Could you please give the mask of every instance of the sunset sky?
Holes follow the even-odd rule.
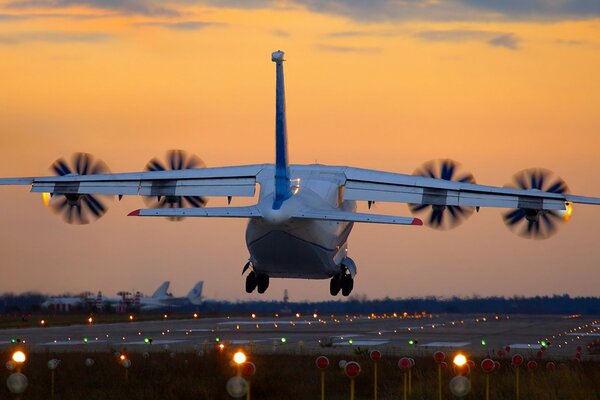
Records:
[[[457,159],[481,184],[506,185],[514,173],[527,167],[544,167],[559,173],[575,194],[600,196],[600,2],[596,0],[413,0],[409,1],[307,0],[182,0],[169,2],[142,0],[0,0],[0,177],[47,175],[53,160],[83,150],[103,159],[115,173],[142,170],[147,161],[168,149],[181,148],[199,155],[209,167],[274,162],[275,69],[269,55],[277,48],[287,52],[285,66],[290,162],[344,165],[410,173],[426,161],[440,157]],[[248,256],[244,240],[245,220],[192,219],[180,222],[126,217],[127,213],[144,205],[139,197],[115,202],[105,217],[86,227],[65,224],[25,187],[0,187],[0,292],[35,290],[51,293],[97,291],[113,296],[119,290],[140,290],[149,294],[164,280],[170,280],[173,293],[186,294],[196,280],[204,279],[206,297],[222,299],[280,299],[286,287],[292,300],[329,298],[328,281],[272,280],[267,295],[245,295],[240,274]],[[354,293],[372,298],[432,295],[526,295],[543,294],[600,295],[600,207],[576,205],[572,220],[548,241],[530,241],[514,235],[501,222],[502,209],[483,209],[455,231],[440,232],[424,227],[356,225],[349,241],[349,253],[359,266]],[[373,212],[410,215],[407,205],[375,205]],[[209,206],[226,205],[223,199],[209,199]],[[235,198],[232,205],[249,204]]]

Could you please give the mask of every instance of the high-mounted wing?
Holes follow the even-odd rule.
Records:
[[[154,170],[143,172],[109,174],[111,173],[85,174],[88,170],[87,163],[91,158],[82,153],[75,157],[77,167],[69,167],[60,160],[54,166],[59,176],[54,176],[23,178],[10,178],[0,179],[0,185],[31,185],[31,191],[43,193],[50,205],[56,212],[61,213],[66,221],[70,223],[86,224],[90,222],[90,218],[100,218],[106,211],[106,202],[102,201],[102,196],[115,196],[137,195],[156,199],[156,207],[179,208],[184,201],[194,207],[203,207],[205,203],[204,196],[253,197],[256,189],[256,176],[263,169],[264,165],[237,166],[233,167]],[[179,219],[176,215],[170,219]]]
[[[447,205],[481,207],[516,208],[534,208],[544,210],[565,210],[565,202],[600,205],[600,198],[548,192],[479,185],[410,175],[347,167],[345,171],[346,181],[344,187],[344,199],[349,200],[396,202],[419,204]]]
[[[492,207],[514,209],[504,216],[505,223],[523,237],[546,238],[555,232],[554,221],[563,218],[562,214],[570,212],[571,203],[600,205],[600,198],[573,195],[566,193],[566,186],[559,178],[552,181],[548,178],[550,171],[540,170],[526,170],[515,176],[516,188],[487,186],[471,183],[467,178],[463,181],[393,173],[380,171],[346,167],[344,171],[346,180],[343,189],[344,200],[352,200],[372,202],[398,202],[410,204],[413,211],[419,211],[426,207],[430,207],[432,211],[425,223],[433,227],[441,227],[443,219],[457,219],[469,213],[467,208]]]
[[[262,169],[264,165],[250,165],[243,166],[164,171],[87,175],[72,175],[24,178],[8,178],[0,179],[0,185],[31,185],[31,192],[58,194],[95,194],[118,195],[169,196],[253,196],[255,192],[256,176]]]

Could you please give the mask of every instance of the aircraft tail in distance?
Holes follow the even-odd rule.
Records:
[[[169,297],[168,293],[167,293],[170,283],[170,281],[165,281],[159,286],[157,290],[153,293],[152,298],[162,298]]]
[[[187,297],[191,304],[196,305],[200,305],[202,300],[203,281],[199,281],[190,291],[187,296]]]

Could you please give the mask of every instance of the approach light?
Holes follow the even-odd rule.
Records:
[[[198,314],[196,313],[194,313],[193,316],[193,318],[198,318]]]
[[[13,353],[12,358],[13,361],[18,364],[24,363],[26,359],[26,356],[24,352],[19,350]]]
[[[467,362],[467,358],[462,354],[458,354],[454,357],[453,362],[456,366],[460,367],[464,366]]]
[[[133,315],[129,315],[129,320],[133,320],[134,319]]]
[[[40,323],[43,327],[46,323],[46,322],[43,318],[40,322]]]
[[[256,314],[254,313],[252,313],[251,316],[252,319],[255,319],[256,318]]]
[[[235,353],[233,357],[233,361],[237,364],[240,365],[246,362],[247,358],[245,354],[241,351],[239,351]]]
[[[91,324],[93,322],[93,318],[90,316],[87,321]]]

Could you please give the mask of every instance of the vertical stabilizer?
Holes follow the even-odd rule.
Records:
[[[153,293],[152,298],[161,298],[168,297],[167,291],[170,284],[170,281],[166,281],[161,284],[157,290]]]
[[[286,111],[285,100],[284,78],[283,71],[284,52],[278,50],[272,54],[272,61],[276,63],[276,157],[275,180],[275,196],[273,205],[273,209],[279,209],[284,201],[290,197],[291,193],[288,162],[287,143]]]
[[[201,303],[202,299],[203,281],[199,281],[190,291],[187,296],[187,297],[191,304],[196,305],[202,304]]]

